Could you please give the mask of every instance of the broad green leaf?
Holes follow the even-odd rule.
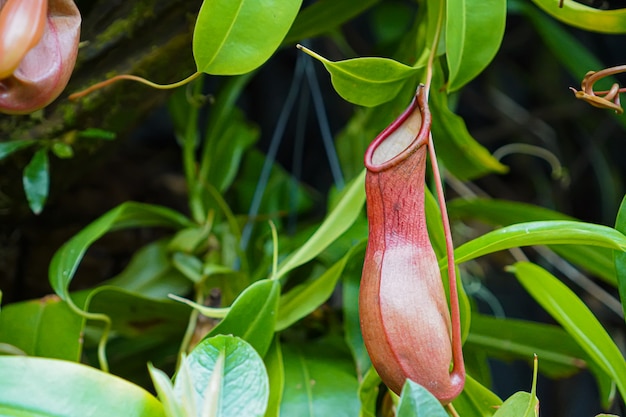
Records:
[[[540,221],[515,224],[491,231],[458,247],[455,251],[456,263],[462,263],[490,253],[519,246],[572,244],[597,246],[620,250],[626,250],[626,236],[612,228],[600,225],[575,221],[556,221]],[[442,259],[440,266],[445,265]]]
[[[504,226],[516,223],[545,220],[576,220],[576,219],[556,211],[529,204],[504,200],[476,198],[472,199],[456,199],[448,203],[448,211],[451,218],[467,218],[476,219],[495,226]],[[615,286],[617,282],[612,256],[612,250],[607,248],[575,245],[558,245],[549,247],[568,261],[580,266],[610,284]]]
[[[391,100],[398,95],[405,85],[406,80],[421,71],[420,66],[414,67],[408,66],[391,59],[374,57],[357,58],[333,62],[300,45],[302,50],[322,63],[330,74],[332,84],[339,95],[347,101],[359,105],[369,107],[376,106]]]
[[[75,361],[79,361],[82,350],[82,332],[84,324],[84,319],[73,312],[65,303],[55,296],[48,296],[40,299],[10,304],[4,307],[0,316],[0,341],[17,347],[28,355]]]
[[[284,387],[285,373],[281,345],[277,334],[264,358],[266,368],[268,373],[270,390],[267,410],[266,411],[265,417],[280,417],[280,408]]]
[[[48,149],[42,148],[37,151],[25,168],[23,174],[23,187],[31,210],[36,214],[40,214],[42,211],[48,196],[50,182],[48,154]]]
[[[618,281],[618,287],[623,311],[626,312],[626,251],[614,251],[614,263]],[[622,201],[617,216],[615,229],[623,233],[626,233],[626,196]]]
[[[111,210],[83,229],[59,249],[55,254],[51,262],[49,269],[50,284],[60,298],[71,303],[71,298],[69,294],[69,286],[82,258],[90,245],[105,234],[111,231],[134,227],[166,227],[178,229],[191,226],[191,222],[183,215],[167,208],[159,206],[129,202],[121,205]]]
[[[354,374],[354,368],[350,355],[340,340],[326,340],[309,341],[306,345],[299,345],[283,344],[283,356],[285,367],[285,386],[280,411],[280,416],[317,417],[322,416],[345,417],[353,417],[358,415],[359,405],[357,394],[357,380]]]
[[[539,407],[539,403],[536,397],[527,392],[520,392],[515,393],[504,402],[494,415],[494,417],[538,417],[538,410],[533,407]]]
[[[447,0],[447,10],[445,36],[446,46],[446,56],[449,70],[448,91],[456,91],[473,79],[484,70],[494,57],[499,49],[503,38],[506,18],[506,0]]]
[[[401,393],[396,416],[399,417],[427,416],[432,417],[447,417],[448,415],[441,404],[430,392],[420,385],[412,381],[407,379],[404,385]]]
[[[446,168],[461,180],[470,180],[489,173],[505,173],[508,168],[497,160],[480,144],[470,135],[462,118],[452,112],[448,106],[448,100],[441,77],[440,71],[435,71],[432,87],[430,93],[430,108],[432,115],[432,131],[434,143],[439,156]]]
[[[360,214],[365,202],[365,193],[364,189],[365,173],[364,169],[360,175],[356,178],[346,187],[340,200],[326,217],[315,233],[311,236],[307,242],[283,261],[279,266],[276,276],[280,278],[292,270],[316,257],[348,229],[356,220]]]
[[[169,294],[186,294],[191,288],[193,284],[174,268],[170,259],[168,248],[170,244],[168,238],[148,244],[137,251],[122,272],[105,283],[106,286],[117,287],[142,296],[142,297],[162,300],[166,300]]]
[[[206,337],[222,334],[228,334],[240,337],[250,344],[261,356],[265,355],[271,344],[274,337],[274,331],[279,303],[280,287],[278,280],[266,280],[256,282],[243,291],[235,301],[226,316]]]
[[[59,360],[29,357],[14,357],[0,356],[0,416],[55,417],[109,417],[113,416],[136,417],[165,417],[164,411],[160,402],[145,390],[125,380],[84,365]]]
[[[567,0],[563,1],[563,7],[559,7],[560,1],[544,0],[534,0],[532,1],[545,12],[557,19],[569,25],[585,30],[595,32],[610,34],[619,34],[626,33],[626,9],[602,10],[585,5],[573,0]]]
[[[526,262],[518,262],[511,268],[519,281],[534,299],[578,342],[580,346],[589,356],[603,370],[613,378],[622,397],[626,397],[626,362],[619,349],[591,311],[572,291],[555,277],[539,266]]]
[[[198,70],[213,75],[235,75],[250,72],[262,65],[277,50],[292,24],[300,8],[301,0],[269,0],[262,2],[243,0],[205,0],[202,5],[196,23],[193,39],[193,52]]]
[[[307,7],[299,13],[289,31],[284,41],[286,45],[307,38],[312,38],[330,31],[336,28],[343,23],[348,21],[370,8],[382,0],[344,0],[340,1],[332,0],[318,0]]]
[[[197,345],[185,361],[193,386],[196,403],[196,408],[199,412],[207,407],[214,407],[215,413],[197,415],[199,417],[207,416],[220,417],[242,416],[257,417],[262,417],[265,413],[269,396],[269,386],[267,373],[261,358],[254,348],[241,339],[233,336],[218,335],[214,337],[205,339]],[[185,393],[184,388],[185,384],[177,376],[174,386],[175,395],[180,399]]]
[[[310,282],[297,285],[281,297],[275,328],[276,331],[283,330],[315,310],[317,308],[331,296],[348,260],[356,253],[363,250],[366,242],[362,242],[356,245],[342,258],[319,277]]]
[[[380,377],[371,365],[360,382],[358,391],[361,407],[359,417],[377,417],[376,409],[379,391],[379,387],[382,382]]]
[[[498,396],[482,385],[469,375],[467,375],[463,392],[453,401],[453,405],[460,416],[489,417],[493,416],[497,409],[503,402]]]
[[[172,264],[176,269],[180,273],[195,284],[201,283],[203,279],[203,265],[201,260],[197,257],[193,255],[181,252],[177,252],[172,255]]]
[[[521,359],[531,361],[535,353],[541,362],[540,371],[551,378],[561,378],[569,376],[586,367],[585,359],[586,355],[573,338],[561,328],[556,326],[526,321],[511,319],[500,319],[478,314],[474,314],[472,318],[472,326],[464,348],[477,350],[485,352],[488,356],[504,360]]]
[[[34,140],[16,140],[12,141],[0,142],[0,161],[6,158],[10,155],[20,150],[31,146],[38,142]]]

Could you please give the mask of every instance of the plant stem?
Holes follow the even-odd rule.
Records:
[[[428,100],[433,74],[434,60],[436,56],[441,33],[443,26],[443,18],[445,11],[445,2],[440,0],[439,5],[439,11],[438,15],[437,24],[426,67],[426,73],[424,85],[425,85],[425,95],[427,100]]]

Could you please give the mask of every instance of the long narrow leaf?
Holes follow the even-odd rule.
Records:
[[[578,343],[594,362],[613,378],[622,396],[626,398],[626,361],[615,343],[588,307],[566,286],[555,277],[542,268],[534,264],[526,262],[518,262],[511,268],[519,281],[529,293]]]

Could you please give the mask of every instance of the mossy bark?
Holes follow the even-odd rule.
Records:
[[[184,78],[196,71],[192,53],[192,36],[195,19],[202,0],[141,0],[125,2],[111,2],[107,0],[77,0],[83,19],[80,50],[75,70],[66,91],[52,104],[37,113],[25,116],[0,115],[0,141],[35,139],[44,147],[52,141],[61,140],[72,145],[76,157],[66,160],[54,167],[53,184],[66,183],[82,166],[88,167],[104,146],[113,146],[110,141],[88,139],[76,140],[76,133],[92,127],[112,132],[121,140],[154,109],[165,101],[169,92],[152,89],[141,84],[125,81],[97,91],[82,99],[75,101],[68,100],[69,95],[116,74],[128,73],[138,75],[159,83],[167,84]],[[32,147],[18,152],[0,163],[0,188],[3,198],[0,204],[2,214],[11,213],[20,217],[27,210],[21,187],[21,170],[32,154]]]

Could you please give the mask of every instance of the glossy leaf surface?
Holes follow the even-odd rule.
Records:
[[[246,0],[204,0],[196,22],[193,40],[193,51],[198,71],[214,75],[235,75],[250,72],[262,65],[279,47],[292,24],[300,8],[301,0],[276,1],[272,0],[261,2]]]
[[[447,413],[439,401],[427,390],[418,384],[407,379],[402,390],[396,416],[399,417],[427,416],[432,417],[447,417]]]
[[[618,289],[622,305],[622,310],[626,313],[626,251],[614,251],[614,263],[618,281]],[[622,233],[626,233],[626,198],[624,198],[618,212],[615,228]]]
[[[114,415],[128,417],[164,417],[163,407],[159,401],[145,390],[122,379],[84,365],[59,360],[28,357],[14,357],[0,356],[0,414],[4,416],[54,417],[58,416],[69,417],[109,417]]]
[[[504,33],[506,17],[506,0],[447,0],[447,10],[445,35],[446,47],[446,56],[449,70],[448,91],[455,91],[462,87],[482,72],[495,56],[500,47]]]
[[[518,262],[511,268],[519,281],[529,293],[578,343],[581,347],[597,365],[613,378],[622,396],[626,396],[626,362],[619,349],[609,335],[586,305],[565,285],[547,271],[536,265],[525,262]]]
[[[461,416],[490,417],[497,411],[497,407],[501,405],[502,401],[498,396],[482,385],[469,375],[466,375],[465,387],[462,393],[453,401],[453,405],[457,411]]]
[[[626,9],[602,10],[585,5],[573,0],[567,0],[563,1],[563,7],[559,7],[560,2],[548,0],[533,0],[534,3],[551,16],[569,25],[589,31],[611,34],[617,34],[626,33]]]

